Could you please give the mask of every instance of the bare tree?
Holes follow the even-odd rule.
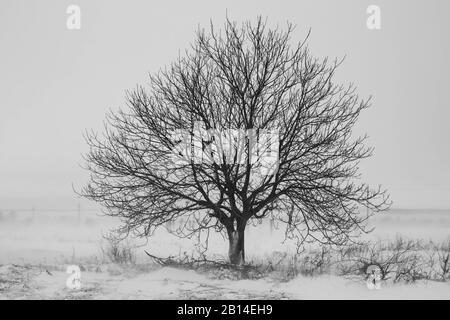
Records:
[[[209,235],[210,229],[225,233],[229,240],[229,260],[234,264],[244,263],[244,231],[249,222],[269,216],[286,224],[286,236],[299,241],[312,240],[341,245],[359,231],[366,231],[364,223],[371,214],[389,208],[387,192],[359,182],[358,162],[372,154],[372,149],[364,145],[366,137],[352,137],[352,128],[361,112],[369,106],[369,100],[360,100],[353,85],[338,85],[331,81],[340,62],[311,57],[305,40],[295,45],[290,45],[293,26],[288,23],[285,30],[269,28],[267,22],[259,17],[255,23],[247,22],[240,24],[227,20],[222,31],[217,31],[212,24],[209,30],[199,30],[195,40],[185,55],[155,75],[150,75],[149,88],[139,87],[127,94],[127,108],[108,115],[103,136],[92,132],[85,135],[91,151],[86,155],[87,168],[91,173],[90,183],[81,191],[83,195],[106,206],[108,214],[122,218],[124,222],[121,232],[147,236],[167,222],[179,220],[179,227],[172,231],[180,236]],[[236,136],[237,130],[243,130],[245,135]],[[276,162],[266,161],[268,157]]]

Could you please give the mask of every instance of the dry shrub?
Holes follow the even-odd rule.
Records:
[[[106,237],[106,244],[101,246],[101,249],[104,260],[114,263],[121,264],[136,264],[136,255],[135,251],[133,247],[129,242],[123,241],[118,240],[112,237]]]
[[[406,240],[398,236],[394,241],[380,241],[373,243],[368,242],[361,244],[339,249],[340,259],[338,263],[338,270],[341,275],[350,275],[365,276],[368,267],[372,265],[379,267],[382,280],[387,281],[398,282],[402,281],[407,282],[413,282],[424,279],[431,279],[432,275],[430,267],[430,260],[421,241],[417,240]]]

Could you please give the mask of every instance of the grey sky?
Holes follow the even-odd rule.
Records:
[[[450,1],[383,1],[379,0],[363,1],[188,1],[101,1],[95,0],[47,1],[2,0],[0,4],[0,200],[6,198],[73,197],[72,184],[81,185],[87,174],[80,169],[81,155],[86,149],[82,134],[85,128],[101,129],[105,113],[124,105],[124,91],[147,81],[147,73],[156,71],[173,60],[191,41],[198,26],[208,26],[210,19],[221,25],[226,14],[234,20],[253,19],[259,14],[268,16],[270,22],[283,24],[288,20],[297,25],[294,42],[300,40],[311,27],[310,48],[319,56],[341,57],[346,54],[347,58],[338,75],[338,80],[344,82],[354,81],[362,96],[374,95],[373,107],[362,116],[356,132],[368,132],[370,144],[376,148],[374,157],[361,164],[364,179],[375,185],[382,184],[389,188],[396,207],[450,208],[450,151],[448,140],[450,136],[448,91],[450,87],[449,73],[450,21],[447,16],[450,11]],[[66,27],[66,7],[75,3],[81,7],[81,30],[69,31]],[[366,28],[366,9],[371,3],[381,6],[381,30],[371,31]]]

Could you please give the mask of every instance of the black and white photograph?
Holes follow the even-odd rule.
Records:
[[[193,315],[197,319],[217,317],[238,319],[249,315],[269,319],[283,308],[282,302],[314,300],[450,300],[450,2],[445,0],[347,0],[213,1],[0,0],[0,300],[172,300],[166,317],[180,319]]]

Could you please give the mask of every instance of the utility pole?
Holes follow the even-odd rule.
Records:
[[[77,205],[78,220],[81,221],[81,206],[79,202]]]

